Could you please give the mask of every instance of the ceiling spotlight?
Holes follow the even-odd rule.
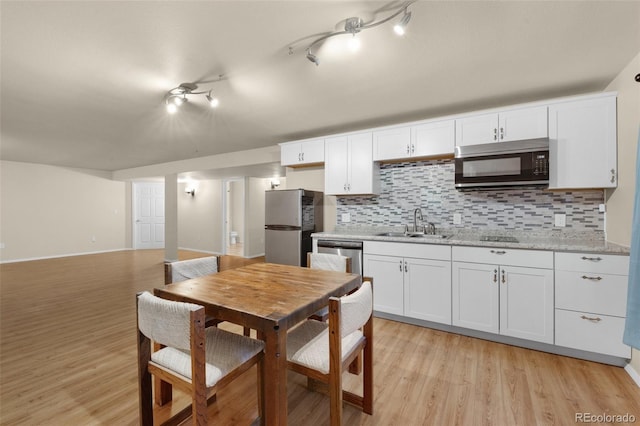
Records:
[[[209,92],[206,96],[206,98],[212,108],[216,108],[219,104],[219,100],[216,98],[211,96],[211,91],[209,91]]]
[[[182,83],[177,87],[170,90],[165,96],[165,103],[168,112],[172,114],[176,112],[179,106],[188,101],[190,95],[204,95],[209,105],[213,108],[217,107],[219,104],[219,100],[211,95],[212,91],[196,91],[198,87],[195,83]],[[222,75],[215,81],[219,81],[223,79]]]
[[[405,12],[402,18],[399,22],[394,25],[394,31],[397,35],[402,36],[405,34],[407,25],[411,18],[411,12],[407,12],[405,8]]]
[[[405,12],[400,21],[394,28],[397,33],[404,34],[405,28],[411,17],[411,13],[407,10],[409,6],[418,0],[411,0],[409,1],[404,1],[395,11],[385,18],[379,20],[366,23],[360,18],[356,17],[346,18],[344,26],[344,30],[331,32],[324,35],[313,41],[306,49],[306,58],[314,64],[319,65],[319,61],[316,55],[311,52],[314,47],[329,38],[339,35],[351,34],[352,38],[348,44],[351,50],[357,50],[360,45],[360,40],[354,36],[363,30],[372,28],[385,23]],[[294,50],[290,45],[289,50],[289,55]]]
[[[319,65],[319,61],[317,57],[309,50],[307,50],[307,53],[306,58],[311,62],[316,64],[317,67]]]

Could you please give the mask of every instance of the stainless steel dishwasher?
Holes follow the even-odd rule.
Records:
[[[363,255],[363,245],[362,241],[340,240],[318,240],[317,245],[319,253],[326,253],[342,255],[351,258],[352,266],[352,273],[362,275]]]

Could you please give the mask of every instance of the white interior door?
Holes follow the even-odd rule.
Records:
[[[134,183],[133,191],[134,221],[133,227],[134,231],[134,249],[141,249],[164,248],[165,225],[164,206],[164,183]]]

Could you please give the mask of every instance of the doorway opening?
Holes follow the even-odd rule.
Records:
[[[223,221],[223,245],[225,254],[244,257],[245,253],[245,182],[244,178],[223,179],[223,212],[224,216]]]

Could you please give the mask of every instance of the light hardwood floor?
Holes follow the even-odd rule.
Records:
[[[135,327],[135,293],[163,285],[163,252],[157,250],[129,251],[0,265],[0,425],[133,425],[138,424]],[[380,319],[374,321],[374,415],[370,416],[346,405],[344,425],[573,425],[577,413],[633,415],[640,424],[640,391],[623,369],[609,366],[505,345]],[[254,372],[250,371],[221,393],[209,410],[214,424],[247,425],[256,415]],[[328,425],[328,397],[306,390],[304,378],[289,372],[289,423],[293,425]],[[158,409],[155,415],[159,421],[189,402],[177,391],[173,407]],[[245,263],[244,259],[227,257],[221,261],[221,269]],[[345,374],[346,386],[353,387],[359,382]],[[197,257],[201,254],[181,252],[181,259]]]

